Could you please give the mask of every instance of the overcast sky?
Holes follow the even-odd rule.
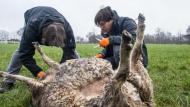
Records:
[[[85,37],[86,34],[91,31],[96,31],[94,32],[99,33],[100,29],[95,26],[94,21],[94,17],[95,15],[102,5],[107,6],[111,6],[111,8],[116,10],[120,16],[126,16],[131,18],[136,19],[140,12],[144,14],[146,18],[146,26],[145,33],[153,34],[158,27],[173,34],[177,34],[179,32],[185,33],[185,31],[190,24],[190,0],[0,0],[0,30],[5,30],[10,32],[15,31],[22,27],[24,23],[24,13],[26,10],[36,6],[50,6],[55,8],[64,15],[71,25],[76,36],[81,36]]]

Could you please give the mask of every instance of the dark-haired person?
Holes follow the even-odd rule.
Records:
[[[122,34],[123,30],[127,30],[132,36],[132,43],[134,43],[136,38],[136,34],[137,26],[136,22],[132,19],[127,17],[120,17],[118,16],[116,11],[111,9],[108,5],[107,7],[100,9],[97,13],[94,20],[96,25],[101,28],[101,33],[103,37],[99,43],[100,46],[105,48],[101,52],[96,55],[97,58],[101,58],[106,59],[111,62],[113,69],[117,69],[117,66],[118,68],[120,58],[119,57],[120,47],[121,41],[121,37],[120,35]],[[148,64],[148,58],[146,45],[143,42],[142,49],[142,55],[143,59],[142,62],[146,68]]]
[[[33,57],[35,53],[35,49],[32,43],[33,42],[38,42],[43,45],[61,47],[64,52],[60,63],[62,63],[70,59],[75,59],[79,57],[76,51],[75,50],[76,46],[73,31],[70,25],[63,15],[59,13],[56,9],[55,9],[51,7],[39,6],[30,9],[26,11],[24,15],[25,21],[25,25],[24,30],[19,47],[13,55],[10,63],[8,67],[7,72],[11,74],[17,74],[19,73],[22,66],[23,65],[36,77],[41,78],[45,77],[45,72],[37,65],[35,60]],[[4,79],[0,88],[0,93],[6,92],[12,88],[15,82],[15,80],[4,78]]]

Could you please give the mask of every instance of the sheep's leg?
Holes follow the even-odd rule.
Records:
[[[32,78],[27,77],[19,75],[14,75],[6,73],[7,72],[0,71],[0,76],[8,78],[17,80],[22,81],[28,84],[29,84],[29,86],[38,88],[39,87],[43,87],[44,85],[44,84]]]
[[[120,63],[118,69],[118,71],[115,77],[116,80],[120,82],[119,83],[123,84],[126,80],[126,78],[129,73],[129,64],[130,66],[129,62],[129,58],[132,46],[131,43],[131,35],[125,30],[124,32],[123,30],[122,37],[122,42],[120,48]]]
[[[39,42],[33,42],[34,47],[35,47],[41,56],[43,60],[48,66],[53,68],[57,70],[60,70],[60,64],[58,62],[54,61],[47,56],[45,54],[40,47],[38,43]]]
[[[150,78],[146,69],[143,65],[140,58],[141,58],[141,47],[143,42],[144,36],[145,23],[144,25],[145,17],[141,14],[139,14],[138,21],[137,34],[136,41],[131,52],[131,56],[130,60],[131,62],[130,67],[130,74],[128,78],[128,81],[134,85],[137,89],[139,91],[140,95],[142,101],[147,104],[148,107],[152,107],[153,105],[153,87],[151,82],[152,82]]]
[[[136,63],[137,65],[137,61],[140,60],[141,56],[141,51],[142,47],[141,49],[143,43],[144,35],[145,23],[144,25],[145,17],[141,14],[139,14],[138,19],[137,34],[136,41],[133,47],[131,54],[131,64],[133,67]]]
[[[129,73],[130,65],[135,65],[137,62],[140,56],[141,52],[141,45],[143,40],[144,32],[145,25],[144,24],[144,20],[145,20],[144,16],[140,14],[138,18],[138,23],[137,36],[136,41],[133,47],[132,52],[131,51],[131,46],[132,48],[130,41],[131,43],[131,35],[125,30],[122,35],[122,41],[120,49],[121,50],[120,55],[120,62],[118,72],[115,77],[117,81],[118,80],[123,80],[121,81],[125,82],[126,78]],[[131,59],[130,58],[130,53],[131,55]],[[130,59],[131,61],[130,63]]]
[[[123,94],[121,91],[121,88],[124,83],[125,81],[126,83],[126,78],[128,77],[129,71],[129,64],[130,66],[129,58],[132,46],[131,43],[131,38],[130,34],[126,31],[125,30],[122,34],[122,42],[120,48],[120,61],[118,69],[118,71],[110,83],[106,88],[107,89],[102,102],[101,106],[116,107],[128,107],[128,106],[127,102],[123,100],[125,96]]]

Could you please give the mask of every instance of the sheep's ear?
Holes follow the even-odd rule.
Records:
[[[19,75],[14,75],[6,73],[7,72],[0,71],[0,76],[12,79],[22,81],[26,83],[31,87],[37,87],[35,88],[42,87],[45,85],[39,81],[35,79],[23,76]]]
[[[60,64],[57,62],[51,59],[47,56],[45,54],[40,47],[38,42],[33,42],[34,47],[35,47],[41,56],[44,62],[50,67],[57,70],[60,70]]]

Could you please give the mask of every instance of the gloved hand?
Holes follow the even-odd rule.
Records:
[[[45,78],[46,74],[44,71],[40,71],[37,75],[38,78],[41,79]]]
[[[107,47],[108,46],[110,42],[109,43],[109,38],[105,38],[101,39],[101,41],[99,43],[100,47]]]
[[[100,53],[95,56],[97,58],[104,58],[104,55]]]

